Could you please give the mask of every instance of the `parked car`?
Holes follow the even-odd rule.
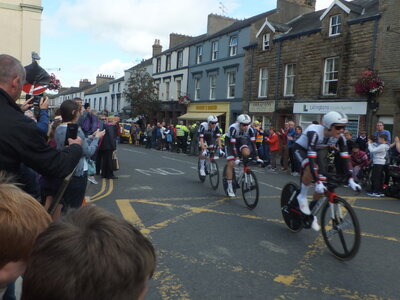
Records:
[[[128,142],[130,144],[132,143],[132,139],[131,132],[132,125],[128,123],[120,123],[120,128],[121,132],[120,139],[120,143]]]

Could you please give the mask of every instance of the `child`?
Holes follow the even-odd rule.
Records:
[[[24,192],[17,186],[8,182],[3,175],[0,175],[0,269],[0,298],[1,300],[6,290],[7,285],[14,282],[18,277],[24,273],[28,259],[34,243],[38,235],[47,228],[51,221],[51,218],[41,204],[28,194]]]
[[[378,136],[378,145],[374,145],[371,139],[368,140],[368,148],[373,157],[373,164],[371,180],[372,182],[372,192],[367,194],[370,196],[375,197],[384,197],[382,186],[383,182],[382,181],[382,174],[385,166],[386,160],[386,155],[389,149],[389,145],[387,143],[388,139],[387,135],[383,134]]]
[[[358,175],[360,170],[365,167],[368,166],[368,158],[367,154],[363,151],[360,150],[360,146],[356,143],[354,145],[353,143],[351,158],[351,162],[353,169],[353,177],[356,182],[358,182]]]
[[[154,249],[150,241],[128,222],[98,207],[91,205],[87,205],[71,212],[50,225],[48,229],[39,236],[33,248],[31,258],[24,276],[21,300],[48,300],[52,299],[63,300],[89,299],[104,300],[131,300],[144,299],[147,291],[147,284],[155,269],[155,254]]]
[[[276,171],[276,162],[279,152],[279,138],[277,134],[275,132],[275,128],[271,126],[269,130],[269,136],[265,138],[269,145],[270,154],[271,164],[272,171]]]

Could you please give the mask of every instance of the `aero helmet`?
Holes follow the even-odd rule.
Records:
[[[216,116],[212,115],[208,116],[208,119],[207,120],[209,124],[211,122],[214,123],[218,122],[218,118]]]
[[[322,121],[322,125],[328,129],[331,129],[332,125],[336,124],[345,125],[349,122],[348,121],[347,115],[344,114],[339,112],[333,111],[331,111],[329,112],[323,116]]]
[[[251,123],[251,117],[250,119],[249,115],[245,114],[242,114],[237,117],[237,122],[243,124],[247,125]]]

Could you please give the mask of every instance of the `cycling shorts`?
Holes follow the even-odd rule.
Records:
[[[235,149],[236,147],[236,152],[239,157],[241,157],[241,150],[246,147],[248,147],[247,142],[247,138],[245,137],[236,138],[236,143],[231,143],[231,139],[229,137],[225,137],[225,149],[227,160],[232,160],[236,158]]]

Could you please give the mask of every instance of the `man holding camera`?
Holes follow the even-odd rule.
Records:
[[[53,177],[63,178],[73,171],[82,155],[82,141],[79,137],[75,140],[69,139],[69,146],[65,150],[60,152],[56,150],[48,145],[45,137],[33,120],[25,117],[20,107],[16,104],[16,100],[20,98],[23,85],[26,77],[25,70],[19,61],[10,55],[0,54],[0,170],[15,174],[19,177],[21,164],[31,168],[41,174]],[[17,178],[20,182],[22,178]]]

